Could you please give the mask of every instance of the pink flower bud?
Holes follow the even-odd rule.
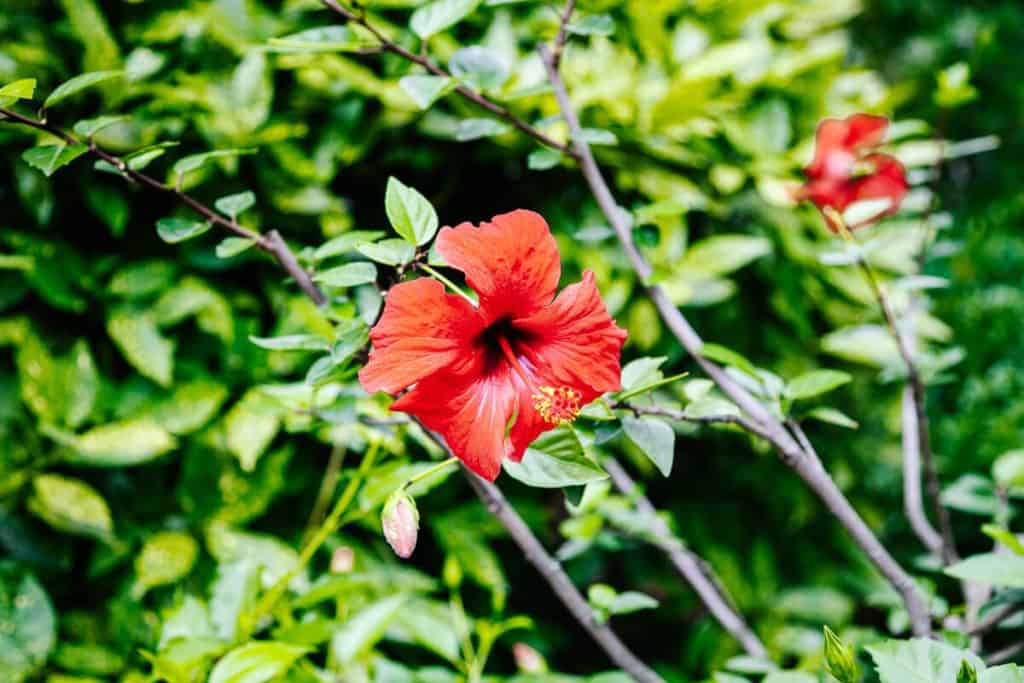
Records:
[[[350,547],[344,546],[336,549],[332,556],[330,566],[330,571],[335,574],[339,574],[351,572],[354,566],[354,550]]]
[[[512,651],[514,659],[520,672],[527,673],[543,673],[547,671],[547,664],[543,656],[536,650],[529,645],[523,642],[518,642],[513,645]]]
[[[402,489],[398,489],[389,498],[382,511],[382,529],[385,538],[397,556],[403,559],[410,557],[414,550],[417,542],[419,514],[414,500]]]

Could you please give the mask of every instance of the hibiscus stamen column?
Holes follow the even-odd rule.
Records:
[[[544,421],[550,424],[558,425],[574,421],[581,411],[582,393],[575,389],[567,386],[538,386],[525,370],[505,337],[499,337],[498,343],[504,355],[512,368],[532,392],[531,397],[535,409]]]

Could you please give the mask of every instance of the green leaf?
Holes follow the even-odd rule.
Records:
[[[215,150],[203,153],[187,156],[177,161],[172,168],[173,172],[178,175],[179,179],[184,175],[199,169],[212,161],[222,158],[233,158],[239,156],[255,154],[257,150],[253,148],[235,148],[229,149]]]
[[[439,223],[437,214],[433,206],[423,195],[413,188],[405,185],[395,177],[389,177],[385,197],[385,207],[388,218],[394,230],[403,238],[412,244],[419,246],[429,242],[437,231]]]
[[[788,385],[786,390],[789,396],[794,399],[808,399],[829,392],[851,381],[852,377],[847,373],[839,371],[825,369],[808,372],[793,379]]]
[[[732,416],[738,416],[742,413],[735,404],[728,400],[717,396],[709,395],[705,395],[695,400],[691,403],[687,405],[684,411],[684,416],[690,418],[699,419]]]
[[[527,167],[531,170],[547,170],[559,165],[563,158],[563,154],[558,150],[547,148],[541,148],[530,153],[527,159]]]
[[[31,166],[42,172],[48,177],[61,168],[86,153],[88,149],[85,145],[79,144],[69,145],[65,143],[35,147],[26,150],[22,155],[22,159]]]
[[[270,350],[299,351],[329,351],[331,347],[329,340],[323,336],[308,334],[274,337],[261,337],[249,336],[251,342],[262,348]]]
[[[10,683],[22,683],[44,666],[56,643],[57,629],[57,619],[49,596],[34,577],[10,561],[0,562],[0,624],[5,625],[0,631],[0,669],[9,677]]]
[[[1001,487],[1007,489],[1015,489],[1024,488],[1024,449],[1007,451],[997,458],[992,467],[992,475],[995,482]]]
[[[806,417],[837,426],[849,429],[858,429],[859,423],[842,412],[836,409],[828,407],[817,407],[807,413]]]
[[[582,128],[579,132],[577,139],[590,145],[606,145],[613,146],[618,144],[618,139],[616,135],[610,131],[602,129],[590,128]]]
[[[465,142],[504,134],[512,129],[509,125],[495,119],[487,118],[467,118],[459,121],[455,132],[455,139],[461,142]]]
[[[198,544],[190,534],[176,531],[162,531],[147,538],[141,550],[135,559],[134,566],[136,577],[136,595],[140,597],[151,588],[177,582],[190,572],[198,556],[199,549]]]
[[[656,417],[648,416],[635,417],[627,415],[622,418],[622,423],[625,434],[655,465],[664,477],[668,477],[671,472],[674,459],[675,434],[672,428],[663,420]]]
[[[979,671],[985,668],[983,662],[970,652],[965,652],[944,643],[928,639],[915,639],[908,641],[891,640],[879,644],[868,646],[867,650],[873,658],[882,683],[953,683],[963,661],[967,661]]]
[[[111,70],[90,72],[74,77],[58,86],[44,102],[43,108],[49,108],[87,89],[110,80],[124,77],[124,72]]]
[[[540,436],[527,450],[521,462],[517,463],[509,459],[503,460],[503,467],[510,476],[527,485],[542,488],[562,488],[606,479],[607,475],[602,468],[587,457],[579,440],[570,426],[563,425]]]
[[[410,96],[420,109],[426,110],[449,90],[453,83],[452,79],[445,76],[418,74],[401,77],[398,84],[404,92]]]
[[[977,683],[1024,683],[1024,671],[1016,664],[1011,663],[991,668],[981,672]]]
[[[410,28],[418,37],[425,40],[455,25],[476,9],[480,3],[480,0],[433,0],[433,1],[417,9],[413,14],[410,21]]]
[[[110,676],[120,673],[125,667],[125,659],[110,649],[97,644],[60,642],[52,660],[55,665],[66,671],[97,676]],[[76,683],[81,679],[75,678]]]
[[[141,464],[157,458],[177,447],[177,440],[162,427],[150,418],[137,418],[113,422],[94,428],[75,438],[72,444],[75,453],[68,457],[75,464],[98,467],[123,467]]]
[[[77,479],[69,478],[54,474],[40,474],[33,479],[33,492],[28,502],[28,507],[34,514],[59,531],[109,541],[113,534],[113,521],[107,503],[97,491],[87,484]]]
[[[357,247],[358,251],[372,260],[387,265],[394,266],[403,265],[411,262],[415,255],[415,246],[403,239],[393,238],[374,243],[363,244]]]
[[[225,259],[234,257],[246,251],[255,245],[255,240],[241,237],[229,237],[222,240],[215,248],[215,254],[217,258]]]
[[[622,593],[617,594],[608,606],[607,609],[610,614],[625,614],[647,609],[651,609],[656,608],[659,604],[657,600],[643,593],[632,591],[627,591]]]
[[[188,240],[204,234],[212,228],[211,223],[176,217],[169,217],[157,220],[157,234],[165,243],[174,244]]]
[[[759,258],[771,253],[772,244],[767,238],[745,235],[715,235],[689,246],[677,268],[690,276],[698,276],[702,278],[712,278],[730,274]]]
[[[615,23],[612,17],[606,14],[593,14],[582,18],[581,20],[569,23],[566,28],[569,32],[579,35],[598,35],[607,36],[613,34],[615,29]]]
[[[238,215],[255,205],[256,197],[251,191],[246,191],[239,193],[230,195],[220,198],[215,201],[215,206],[217,210],[229,216],[235,221]]]
[[[170,386],[173,372],[173,364],[174,342],[162,336],[152,316],[120,307],[113,312],[107,322],[107,331],[126,358],[139,373],[165,387]]]
[[[313,278],[316,282],[333,287],[350,287],[375,282],[377,275],[377,270],[373,263],[365,262],[354,262],[328,269],[319,273]]]
[[[306,648],[273,641],[247,643],[232,650],[217,662],[210,674],[208,683],[263,683],[283,676],[299,658],[307,652]]]
[[[0,88],[0,106],[8,106],[21,99],[32,99],[37,82],[36,79],[29,78],[14,81]]]
[[[406,600],[404,595],[388,597],[371,604],[354,615],[337,631],[331,642],[331,651],[339,663],[348,664],[361,654],[373,647],[384,635],[391,621],[395,619]]]
[[[333,238],[316,249],[313,256],[319,261],[354,251],[361,245],[375,241],[386,235],[385,231],[353,230]]]
[[[147,146],[133,152],[123,158],[124,165],[129,169],[137,171],[142,171],[154,161],[166,154],[167,150],[180,144],[175,141],[166,141]],[[94,166],[96,170],[117,175],[123,173],[119,167],[104,160],[98,160]]]
[[[212,585],[209,610],[210,619],[217,636],[226,641],[233,641],[237,635],[240,617],[255,601],[259,588],[259,565],[250,560],[240,560],[218,564],[217,575]]]
[[[821,345],[824,352],[848,361],[881,368],[899,366],[902,360],[896,343],[887,329],[879,325],[860,325],[838,329],[822,338]]]
[[[970,557],[945,569],[947,575],[966,580],[992,584],[996,586],[1018,588],[1024,588],[1024,556],[1012,554],[985,553]]]
[[[94,118],[81,120],[74,124],[73,131],[77,134],[87,138],[92,137],[106,128],[126,120],[128,117],[121,115],[113,115],[111,116],[102,116]]]
[[[348,51],[364,46],[365,42],[348,27],[341,25],[331,25],[306,30],[278,38],[271,38],[269,42],[271,46],[286,49],[278,51],[314,53]]]
[[[482,46],[471,46],[457,50],[449,61],[449,69],[454,77],[476,89],[485,91],[498,89],[507,81],[510,75],[509,68],[500,57],[492,51]]]
[[[396,640],[419,645],[454,663],[459,660],[459,639],[451,618],[451,607],[445,602],[420,598],[416,598],[405,604],[400,610],[387,631],[389,640]]]
[[[237,457],[243,470],[252,472],[259,458],[267,449],[280,428],[280,419],[278,407],[260,389],[251,389],[234,405],[225,418],[225,425],[228,450]]]

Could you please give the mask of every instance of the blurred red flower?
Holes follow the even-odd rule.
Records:
[[[561,268],[557,246],[543,217],[531,211],[516,210],[475,226],[467,222],[439,232],[436,249],[449,265],[462,271],[479,300],[477,307],[459,296],[446,293],[441,282],[424,278],[398,284],[388,292],[382,317],[370,333],[373,349],[359,377],[365,391],[408,392],[395,401],[391,409],[413,415],[444,437],[453,453],[477,474],[493,482],[505,456],[520,461],[528,445],[541,433],[576,417],[583,406],[605,392],[620,389],[620,353],[627,334],[610,317],[595,285],[593,273],[586,271],[581,282],[568,286],[555,298]]]
[[[855,114],[845,119],[827,119],[821,122],[816,133],[815,157],[805,170],[807,181],[798,192],[798,198],[809,200],[821,209],[831,208],[840,213],[856,203],[865,202],[868,214],[855,218],[847,227],[851,230],[870,224],[896,212],[907,192],[908,186],[902,164],[892,156],[871,151],[881,144],[889,124],[886,118],[864,114]],[[838,230],[826,213],[826,221],[833,232]]]

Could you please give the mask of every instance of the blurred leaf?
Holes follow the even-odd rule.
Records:
[[[449,90],[452,85],[452,81],[449,77],[421,74],[404,76],[400,79],[399,84],[403,91],[411,97],[420,109],[426,110]]]
[[[507,81],[510,75],[508,67],[496,53],[482,46],[469,46],[456,51],[449,61],[449,69],[454,77],[466,83],[475,89],[485,91],[498,89]]]
[[[817,370],[806,373],[795,378],[788,384],[786,390],[788,395],[794,399],[808,399],[829,392],[853,380],[848,373],[825,369],[827,370]]]
[[[40,474],[33,479],[33,494],[28,503],[29,509],[48,524],[58,530],[72,534],[86,536],[105,541],[112,540],[113,522],[107,503],[97,491],[82,481],[53,474]]]
[[[252,148],[240,148],[236,149],[221,149],[192,155],[184,157],[175,163],[172,169],[175,174],[180,178],[187,173],[196,171],[214,160],[255,154],[257,150]]]
[[[216,200],[215,203],[217,210],[231,217],[232,220],[236,220],[238,215],[255,205],[256,201],[255,195],[250,191],[246,191],[240,193],[229,195]]]
[[[269,39],[270,45],[279,48],[285,48],[289,51],[308,52],[316,53],[346,51],[357,48],[364,43],[348,26],[335,25],[333,26],[324,26],[306,30],[278,38]]]
[[[109,70],[84,73],[68,80],[58,86],[44,101],[43,108],[47,109],[87,89],[111,80],[124,77],[124,71]]]
[[[301,647],[273,641],[247,643],[232,650],[217,662],[210,674],[208,683],[262,683],[281,677],[307,650]]]
[[[415,255],[415,246],[403,239],[395,238],[361,245],[357,248],[359,252],[376,262],[392,266],[404,265],[412,261]]]
[[[455,140],[462,142],[466,142],[488,137],[500,135],[512,130],[509,125],[495,119],[487,118],[467,118],[459,121],[455,134]]]
[[[35,147],[24,152],[22,158],[26,163],[42,172],[48,177],[64,166],[70,163],[86,152],[88,148],[82,144],[69,145],[65,143]]]
[[[125,307],[113,311],[107,321],[107,331],[130,364],[142,375],[165,387],[171,385],[174,361],[173,357],[175,344],[161,334],[155,322],[150,315],[130,310]]]
[[[859,423],[838,410],[830,407],[817,407],[807,413],[807,417],[833,425],[850,429],[858,429]]]
[[[257,389],[252,389],[245,394],[239,402],[234,405],[225,418],[225,425],[228,449],[236,456],[244,471],[252,471],[260,457],[269,446],[280,427],[280,420],[277,409],[263,393]]]
[[[892,640],[870,646],[866,648],[874,660],[882,683],[906,683],[910,681],[925,683],[949,683],[955,680],[962,661],[967,661],[979,670],[984,670],[984,664],[973,653],[961,651],[947,644],[927,639],[916,639],[908,641],[898,641]]]
[[[377,277],[377,270],[373,263],[365,262],[355,262],[336,267],[317,273],[313,280],[324,285],[334,287],[351,287],[374,282]]]
[[[944,573],[957,578],[1000,586],[1018,588],[1024,588],[1024,556],[1008,554],[984,553],[967,558],[946,568]]]
[[[0,631],[0,667],[10,679],[11,683],[21,683],[42,668],[55,645],[57,634],[57,619],[49,596],[33,576],[10,561],[5,561],[0,564],[0,622],[6,626]]]
[[[419,37],[425,40],[455,25],[476,9],[481,0],[433,0],[419,8],[413,13],[410,22],[410,29]]]
[[[158,219],[157,226],[157,233],[162,240],[170,244],[182,242],[204,234],[212,228],[211,223],[175,217]]]
[[[186,533],[174,531],[163,531],[148,537],[134,562],[136,587],[139,596],[152,588],[177,582],[190,572],[197,559],[199,548],[197,543],[192,536]]]
[[[75,464],[98,467],[123,467],[142,464],[160,456],[176,448],[178,442],[167,431],[150,419],[142,418],[109,423],[92,429],[75,438],[73,442],[74,453],[67,457]]]
[[[37,83],[36,79],[28,78],[14,81],[5,85],[0,88],[0,106],[9,106],[19,99],[32,99],[34,94],[35,88]]]
[[[331,642],[331,650],[335,659],[343,664],[350,663],[359,655],[371,648],[383,637],[391,621],[395,619],[406,600],[405,595],[396,595],[379,600],[353,615],[335,634]]]

